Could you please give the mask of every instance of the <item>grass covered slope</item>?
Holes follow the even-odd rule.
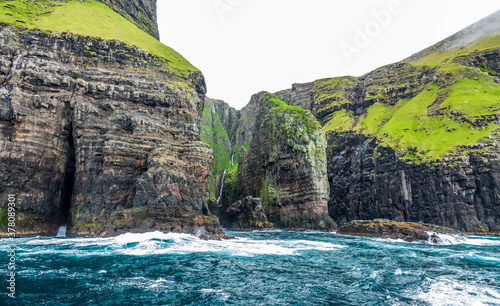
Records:
[[[10,1],[0,0],[0,23],[3,23],[29,29],[36,29],[59,33],[68,32],[84,36],[96,37],[107,40],[118,40],[148,52],[162,59],[167,69],[171,72],[181,77],[186,77],[193,71],[199,71],[172,48],[166,46],[105,5],[93,0],[82,1],[72,0],[65,2],[60,2],[44,0],[33,1],[25,0],[14,0]]]
[[[218,181],[220,173],[231,166],[231,151],[232,153],[231,145],[227,131],[225,130],[219,115],[213,108],[213,101],[207,98],[205,100],[201,125],[201,140],[212,148],[213,152],[213,159],[211,169],[211,174],[208,180],[206,197],[214,202],[219,195],[219,190],[217,190]]]
[[[393,149],[404,159],[415,162],[428,162],[452,155],[461,155],[464,151],[477,150],[481,151],[486,147],[496,147],[499,139],[500,125],[500,87],[499,80],[500,72],[496,63],[500,49],[500,32],[487,35],[466,47],[428,53],[423,57],[380,68],[360,78],[359,82],[353,81],[352,77],[336,78],[329,80],[320,80],[316,82],[315,89],[321,88],[340,87],[330,93],[324,89],[320,92],[312,92],[315,98],[314,111],[324,124],[324,129],[328,132],[355,132],[376,138],[380,143]]]

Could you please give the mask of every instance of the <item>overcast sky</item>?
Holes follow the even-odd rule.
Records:
[[[500,9],[500,0],[488,0],[463,1],[457,0],[233,0],[158,0],[158,19],[161,41],[179,52],[204,73],[208,89],[207,97],[221,99],[238,109],[246,106],[252,94],[264,90],[273,92],[291,87],[293,83],[309,82],[322,78],[346,75],[359,76],[383,65],[399,61],[441,40],[486,16]]]

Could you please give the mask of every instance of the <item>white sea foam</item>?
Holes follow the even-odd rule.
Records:
[[[398,243],[405,242],[405,243],[408,242],[404,240],[399,238],[398,239],[388,238],[371,238],[375,241],[381,242],[385,242]]]
[[[429,238],[428,242],[431,243],[441,245],[451,245],[462,244],[466,244],[466,242],[467,238],[464,237],[459,235],[455,235],[447,234],[432,232],[427,232],[429,236]]]
[[[38,239],[34,239],[24,242],[28,246],[40,246],[44,248],[30,248],[24,251],[31,254],[57,253],[61,254],[86,256],[95,255],[108,255],[112,253],[141,256],[155,254],[181,254],[215,252],[238,256],[273,255],[297,255],[301,252],[310,250],[321,251],[334,251],[347,246],[324,242],[305,240],[258,240],[243,238],[219,241],[207,241],[188,234],[164,233],[157,231],[143,234],[128,233],[112,238],[94,238]]]
[[[431,282],[428,288],[422,288],[417,292],[416,299],[435,305],[498,305],[500,302],[500,293],[486,286],[472,282],[459,281],[443,278],[435,281],[429,280]]]
[[[213,289],[201,289],[200,292],[205,293],[220,293],[224,291],[219,289],[218,290],[214,289]]]
[[[160,278],[154,281],[149,281],[148,289],[163,288],[169,288],[171,284],[174,284],[174,281],[172,281],[166,280],[160,277]]]
[[[326,251],[335,250],[348,247],[347,246],[330,243],[324,242],[305,240],[292,240],[288,241],[284,240],[268,240],[268,242],[278,244],[288,248],[299,250],[311,250]]]
[[[496,245],[500,245],[500,240],[495,238],[489,239],[479,236],[470,236],[466,237],[466,236],[447,234],[431,232],[427,232],[430,237],[428,242],[440,245],[460,245],[458,244],[481,246]]]
[[[302,250],[315,250],[322,251],[337,250],[346,246],[323,242],[304,240],[294,240],[290,241],[282,240],[255,240],[244,238],[220,241],[205,241],[191,235],[170,233],[166,234],[159,232],[152,233],[138,234],[125,234],[114,238],[116,242],[123,244],[138,242],[138,246],[118,251],[124,254],[133,255],[166,254],[181,254],[192,253],[219,252],[239,256],[270,255],[293,255]],[[166,244],[165,241],[172,242]]]
[[[112,239],[116,242],[124,244],[128,243],[148,241],[148,240],[155,239],[165,240],[178,239],[193,237],[192,235],[186,234],[163,233],[159,231],[143,233],[129,233],[123,234],[113,238]]]
[[[66,232],[67,230],[66,225],[62,225],[64,226],[60,226],[58,230],[57,237],[66,237]]]
[[[227,300],[230,296],[230,294],[224,293],[224,291],[220,289],[201,289],[200,292],[207,294],[215,294],[220,296],[223,300]]]

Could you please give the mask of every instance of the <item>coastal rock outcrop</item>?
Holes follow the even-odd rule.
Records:
[[[500,230],[498,216],[498,193],[499,153],[485,149],[483,153],[471,152],[463,156],[451,157],[435,162],[416,164],[402,160],[394,150],[377,144],[376,140],[359,134],[351,135],[343,133],[329,135],[330,142],[335,145],[330,147],[329,179],[332,192],[329,207],[331,216],[341,224],[351,220],[369,220],[375,218],[388,218],[395,221],[425,222],[454,228],[463,231],[484,232],[496,232]]]
[[[327,204],[329,192],[326,169],[326,142],[324,133],[320,125],[311,113],[299,107],[290,106],[271,94],[263,92],[253,96],[250,103],[244,109],[235,132],[235,152],[234,166],[230,167],[224,177],[224,187],[218,215],[225,219],[224,213],[228,211],[232,204],[248,195],[257,196],[261,199],[267,219],[277,227],[286,228],[301,228],[330,229],[336,226],[329,216]]]
[[[227,207],[224,212],[220,214],[221,218],[221,225],[234,229],[243,230],[243,229],[250,230],[272,228],[273,224],[268,221],[263,207],[261,204],[261,199],[248,196],[243,199],[238,201]]]
[[[420,241],[426,241],[437,244],[441,243],[441,239],[437,234],[457,234],[457,232],[449,228],[432,225],[406,222],[395,222],[390,220],[378,219],[373,220],[357,220],[351,221],[339,227],[337,232],[341,234],[368,237],[380,238],[399,239],[409,242]]]

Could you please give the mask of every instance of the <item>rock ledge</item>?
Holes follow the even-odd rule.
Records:
[[[434,242],[434,240],[438,239],[437,235],[431,233],[457,234],[459,233],[450,228],[434,225],[418,223],[404,222],[398,222],[382,219],[377,219],[373,220],[358,220],[352,221],[339,227],[338,232],[340,234],[369,237],[387,238],[394,239],[401,239],[408,242],[419,241],[429,241]]]

